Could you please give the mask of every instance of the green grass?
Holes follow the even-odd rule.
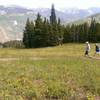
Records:
[[[91,59],[87,57],[84,57],[84,44],[67,44],[62,46],[61,46],[36,49],[0,49],[0,59],[17,58],[19,59],[15,60],[0,60],[0,100],[52,100],[56,99],[61,100],[80,100],[90,98],[97,96],[100,96],[100,61],[95,59]],[[91,51],[90,55],[93,56],[94,52],[94,44],[91,44]],[[31,58],[37,58],[35,59],[29,59]]]

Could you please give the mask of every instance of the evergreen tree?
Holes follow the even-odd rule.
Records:
[[[70,30],[71,28],[70,35],[71,33],[72,42],[75,42],[76,40],[75,36],[76,38],[76,30],[75,29],[76,27],[73,23],[71,27]]]
[[[31,21],[30,24],[30,29],[29,40],[29,44],[30,48],[33,48],[34,46],[34,40],[35,28],[34,30],[35,27],[33,21]]]
[[[96,41],[96,36],[95,32],[96,28],[96,22],[94,18],[92,18],[89,30],[89,41],[94,42]]]
[[[44,18],[44,20],[42,30],[44,31],[42,31],[44,34],[44,46],[49,46],[49,38],[50,26],[48,19]]]
[[[64,26],[61,25],[61,22],[59,17],[58,19],[58,25],[57,23],[58,31],[58,36],[59,44],[61,44],[62,46],[63,40],[64,30]]]
[[[100,24],[98,23],[96,23],[96,27],[95,31],[96,37],[96,41],[94,42],[100,42]]]
[[[90,40],[89,39],[89,27],[88,23],[85,23],[83,24],[84,30],[83,42]]]
[[[34,41],[34,47],[40,47],[42,43],[42,36],[43,38],[42,31],[42,23],[43,25],[42,19],[40,14],[38,12],[37,17],[37,19],[35,21],[35,28]]]
[[[47,41],[48,35],[48,31],[47,33],[48,30],[47,29],[48,27],[46,18],[45,17],[44,22],[42,19],[40,13],[39,15],[38,13],[37,18],[35,22],[35,29],[34,42],[34,47],[43,47],[47,46],[47,42],[48,40]]]
[[[63,42],[65,43],[72,42],[71,31],[70,33],[71,30],[69,25],[67,25],[64,29],[64,33],[63,38],[64,36]]]
[[[32,48],[33,46],[32,39],[33,41],[34,28],[34,24],[28,20],[30,19],[28,17],[26,24],[23,36],[23,44],[24,44],[26,48]]]
[[[50,21],[50,26],[49,39],[49,44],[50,46],[54,46],[59,45],[59,37],[58,28],[56,16],[55,11],[54,4],[52,4],[51,12]]]
[[[55,10],[54,5],[53,3],[52,6],[51,11],[50,22],[52,25],[57,23]]]

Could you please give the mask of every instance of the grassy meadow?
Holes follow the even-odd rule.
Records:
[[[13,48],[5,49],[0,49],[0,100],[94,100],[93,98],[100,96],[100,60],[92,59],[84,56],[85,45],[83,44],[66,44],[64,45],[55,47],[51,47],[34,49],[11,49]],[[91,44],[91,50],[90,55],[93,56],[94,54],[94,44]],[[96,57],[100,57],[98,54]]]

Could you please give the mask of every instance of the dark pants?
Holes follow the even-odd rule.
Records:
[[[87,51],[86,50],[85,55],[88,55],[89,52]]]

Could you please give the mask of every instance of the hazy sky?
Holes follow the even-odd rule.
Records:
[[[100,0],[0,0],[0,5],[18,5],[30,8],[38,8],[39,7],[50,8],[52,3],[54,3],[56,8],[69,8],[73,7],[82,8],[97,7],[100,7]]]

